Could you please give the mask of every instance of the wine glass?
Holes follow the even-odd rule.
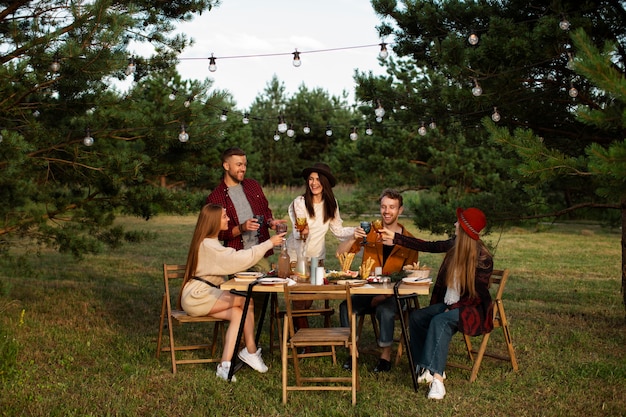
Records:
[[[296,220],[296,228],[300,234],[307,226],[307,221],[306,217],[297,217]],[[307,239],[301,235],[299,237],[303,240]]]
[[[279,234],[286,233],[288,229],[288,227],[286,223],[277,223],[276,226],[276,233]]]
[[[360,226],[364,231],[366,234],[370,232],[371,228],[371,223],[366,221],[362,221],[361,223],[360,221]],[[365,245],[368,243],[367,240],[367,236],[364,236],[361,245]]]
[[[377,219],[372,222],[372,227],[377,234],[378,234],[376,242],[377,241],[378,242],[382,241],[382,237],[380,231],[381,231],[383,227],[383,223],[381,219]]]
[[[264,216],[262,215],[254,215],[255,220],[256,218],[259,225],[259,229],[257,229],[256,237],[259,238],[261,237],[261,227],[263,224],[264,220]]]

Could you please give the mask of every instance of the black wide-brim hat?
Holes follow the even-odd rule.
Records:
[[[302,176],[306,181],[312,172],[316,172],[321,175],[324,175],[328,180],[332,188],[336,185],[336,179],[331,172],[330,168],[327,164],[318,162],[311,167],[303,169]]]

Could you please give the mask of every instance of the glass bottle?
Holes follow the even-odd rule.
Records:
[[[278,277],[283,278],[287,278],[291,275],[290,272],[290,257],[287,251],[286,243],[286,239],[283,239],[281,247],[281,252],[278,258],[278,269],[277,273]]]

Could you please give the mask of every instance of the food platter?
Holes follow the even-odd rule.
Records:
[[[258,282],[263,285],[282,285],[287,282],[288,282],[288,280],[284,278],[268,277],[266,278],[259,278]]]

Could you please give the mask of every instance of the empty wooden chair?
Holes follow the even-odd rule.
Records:
[[[200,317],[193,317],[189,316],[179,307],[175,309],[171,307],[178,304],[178,294],[181,289],[185,271],[186,265],[173,265],[163,264],[164,293],[162,299],[160,322],[157,344],[156,357],[159,358],[161,352],[169,351],[171,356],[172,370],[174,374],[177,372],[177,365],[184,364],[220,362],[221,358],[216,358],[217,339],[221,330],[223,340],[224,320],[206,316]],[[205,323],[213,325],[213,333],[210,343],[203,343],[188,345],[176,345],[174,325],[192,324],[190,323]],[[210,357],[180,359],[177,358],[176,351],[210,350]],[[169,338],[169,345],[163,345],[163,335],[165,326],[167,326]],[[175,288],[174,292],[170,288]]]
[[[356,404],[356,391],[358,387],[358,376],[356,340],[356,319],[353,315],[349,286],[335,285],[324,286],[312,285],[301,285],[289,286],[285,284],[284,292],[285,296],[286,314],[283,325],[282,372],[283,403],[287,403],[287,395],[289,391],[300,391],[323,390],[333,391],[340,390],[350,390],[352,395],[352,405]],[[350,322],[350,327],[331,327],[295,329],[293,323],[294,314],[298,313],[292,309],[292,301],[325,300],[346,300]],[[299,349],[307,347],[321,347],[330,347],[334,353],[336,347],[343,347],[348,349],[352,358],[352,369],[349,376],[308,376],[304,376],[300,361],[302,355],[297,354]],[[295,377],[295,384],[289,384],[288,371],[289,363],[287,355],[290,349]],[[339,374],[345,374],[347,371],[336,365],[336,361],[333,356],[333,365]]]

